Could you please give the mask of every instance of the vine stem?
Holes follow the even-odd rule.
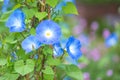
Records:
[[[25,39],[25,37],[22,32],[20,32],[21,36]]]
[[[43,68],[44,69],[45,62],[46,58],[45,60],[45,55],[43,53],[42,65],[40,70],[41,72]],[[42,80],[44,80],[44,76],[42,71],[41,73],[41,76]]]
[[[51,17],[51,13],[50,6],[48,6],[48,19],[52,18]]]
[[[29,78],[29,74],[26,74],[25,77],[26,80],[31,80]]]
[[[64,56],[65,52],[64,50],[63,53],[61,57],[60,56],[60,60],[62,60]]]

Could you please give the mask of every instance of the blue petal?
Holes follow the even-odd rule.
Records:
[[[4,0],[4,5],[8,5],[10,0]]]
[[[35,58],[36,60],[39,58],[38,54],[35,54],[34,56],[34,60]]]
[[[69,56],[67,56],[66,59],[66,61],[70,64],[78,65],[78,61],[77,60],[72,58]]]
[[[71,2],[75,4],[75,0],[62,0],[55,8],[54,10],[57,11],[61,11],[63,6],[66,6],[67,2]]]
[[[16,10],[11,14],[6,23],[6,25],[9,29],[10,27],[10,32],[21,32],[25,30],[25,25],[24,20],[25,22],[25,16],[23,12],[19,9]]]
[[[2,7],[2,11],[3,13],[6,12],[8,7],[9,7],[9,2],[11,1],[7,0],[4,0],[4,3]]]
[[[38,49],[41,45],[41,44],[35,36],[30,36],[28,37],[24,40],[22,42],[22,47],[26,52],[26,53],[30,52],[35,49]]]
[[[116,45],[118,41],[118,36],[114,33],[112,34],[107,38],[106,37],[105,43],[107,47],[110,47]]]
[[[46,44],[54,44],[58,42],[59,42],[59,41],[61,34],[61,30],[58,24],[54,22],[51,20],[45,20],[43,21],[37,26],[36,31],[36,35],[40,42]],[[48,38],[48,37],[45,36],[45,32],[49,30],[52,34],[52,36]]]
[[[82,56],[82,53],[80,49],[81,47],[80,41],[76,39],[72,36],[68,39],[67,45],[66,43],[66,48],[68,53],[72,58],[77,60],[78,59]]]
[[[62,56],[63,52],[63,48],[62,50],[60,43],[56,43],[53,45],[54,49],[54,56],[57,57]]]
[[[69,77],[68,76],[64,77],[64,79],[62,80],[73,80]]]
[[[65,6],[67,4],[63,1],[61,2],[56,6],[54,10],[57,11],[61,11],[63,6]]]

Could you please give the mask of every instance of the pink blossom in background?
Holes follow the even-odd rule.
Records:
[[[96,31],[98,29],[99,25],[97,21],[95,21],[91,23],[91,30]]]
[[[103,78],[99,77],[95,80],[103,80],[101,79]]]
[[[108,29],[104,29],[103,34],[104,39],[105,39],[110,35],[110,31]]]
[[[83,47],[84,46],[89,46],[90,44],[89,37],[87,35],[83,34],[82,34],[80,35],[79,35],[78,39],[79,39]]]
[[[84,72],[86,73],[83,73],[84,80],[90,80],[90,74],[88,72]]]
[[[73,33],[74,35],[78,35],[82,33],[84,30],[84,28],[82,26],[78,25],[73,28]]]
[[[85,63],[80,63],[79,65],[78,63],[78,67],[81,69],[86,67],[88,65]]]
[[[88,52],[88,51],[87,47],[83,46],[82,48],[81,46],[81,50],[83,54],[89,53]]]
[[[80,22],[79,22],[82,27],[86,28],[87,26],[87,20],[84,18],[80,18]]]
[[[82,33],[83,33],[83,32],[87,25],[87,23],[86,19],[82,18],[78,19],[80,20],[78,25],[74,27],[73,28],[73,33],[74,35],[78,35]]]
[[[101,56],[99,51],[96,47],[95,49],[93,49],[90,53],[91,58],[95,61],[98,61],[99,60]]]
[[[91,33],[90,31],[90,41],[94,41],[96,38],[96,34],[93,30]]]
[[[120,61],[120,57],[118,55],[114,55],[112,58],[112,60],[116,63],[118,63]]]
[[[111,69],[109,69],[106,74],[108,77],[112,76],[113,74],[113,70]]]

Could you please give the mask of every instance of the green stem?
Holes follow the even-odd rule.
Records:
[[[20,32],[21,36],[25,39],[25,37],[22,32]]]
[[[52,18],[51,17],[51,13],[50,6],[48,6],[48,19]]]
[[[45,55],[43,54],[42,64],[40,72],[41,71],[43,70],[41,69],[44,69],[45,62],[46,58],[45,60]],[[44,80],[44,76],[42,71],[41,73],[41,76],[42,80]]]
[[[60,56],[60,60],[62,60],[64,56],[65,52],[64,50],[63,53],[61,57]]]
[[[26,74],[25,77],[26,80],[31,80],[29,78],[29,74]]]

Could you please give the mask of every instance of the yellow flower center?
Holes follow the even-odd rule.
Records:
[[[47,34],[46,32],[46,36],[50,36],[52,34],[48,32]]]
[[[52,36],[52,32],[48,30],[48,31],[45,32],[45,36],[48,38],[50,38]]]

